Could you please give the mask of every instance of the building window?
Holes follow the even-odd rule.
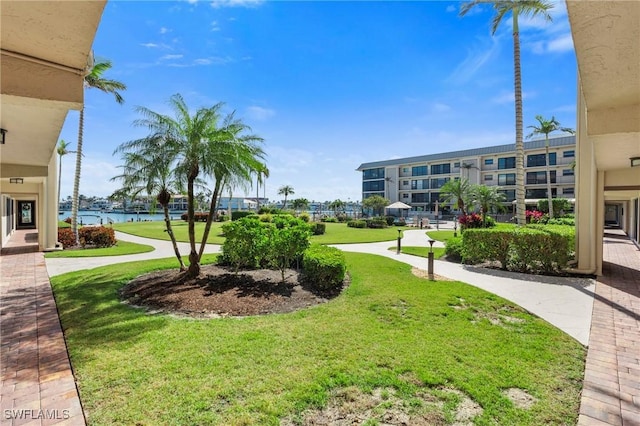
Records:
[[[492,181],[493,179],[493,175],[485,175],[484,178],[485,181]]]
[[[385,181],[383,180],[374,180],[372,181],[367,181],[363,182],[363,192],[378,191],[384,191],[385,189]]]
[[[431,168],[431,174],[447,174],[451,172],[451,170],[450,163],[446,163],[444,164],[440,164],[432,165]]]
[[[499,158],[498,161],[498,169],[512,169],[516,167],[516,163],[515,162],[516,158],[514,157],[507,157],[503,158]]]
[[[409,198],[409,194],[405,193],[403,193],[402,196],[403,199],[407,199]]]
[[[540,199],[547,198],[547,190],[545,189],[527,189],[525,195],[526,199]],[[552,188],[552,197],[556,198],[557,194],[557,190],[556,188]]]
[[[484,161],[484,165],[493,165],[493,159],[485,159]]]
[[[568,158],[575,157],[575,151],[573,150],[568,150],[570,151],[565,151],[563,152],[563,156],[564,158]]]
[[[407,173],[409,172],[409,168],[407,167],[403,167],[402,169],[402,173]]]
[[[527,172],[526,177],[526,184],[547,184],[547,175],[546,171],[541,171],[539,172]],[[556,171],[550,171],[551,183],[556,183]]]
[[[444,184],[450,180],[450,178],[440,178],[436,179],[431,179],[431,189],[436,189],[441,188]]]
[[[385,196],[385,193],[383,192],[370,192],[372,193],[367,193],[363,194],[363,199],[369,198],[369,197],[377,195],[383,197]]]
[[[424,166],[418,166],[412,167],[412,176],[420,176],[427,175],[427,167],[426,165]]]
[[[572,187],[568,187],[570,188],[564,188],[563,190],[563,194],[568,195],[573,195],[574,193],[574,188]]]
[[[411,189],[414,190],[425,189],[429,189],[429,180],[427,179],[421,179],[419,180],[412,180],[411,183]]]
[[[515,185],[516,183],[516,174],[514,173],[511,173],[507,174],[499,174],[498,177],[498,185],[505,186],[511,185]]]
[[[534,154],[527,156],[527,167],[531,167],[546,166],[546,154]],[[556,165],[556,153],[549,153],[549,165]]]
[[[411,194],[411,202],[414,203],[423,203],[427,202],[427,197],[428,193],[415,193]]]
[[[574,171],[571,169],[564,169],[563,172],[563,176],[574,176]]]
[[[511,201],[515,200],[515,190],[500,190],[497,192],[504,194],[505,198],[505,201],[509,202],[513,202]]]
[[[403,186],[407,186],[409,185],[409,181],[405,180],[403,182],[402,180],[402,184]]]
[[[373,169],[367,169],[363,170],[363,178],[364,180],[371,179],[378,179],[386,177],[384,172],[385,172],[384,168],[375,168]]]
[[[455,162],[454,164],[454,168],[460,168],[460,162]]]

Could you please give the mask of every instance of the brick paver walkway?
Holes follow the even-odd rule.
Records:
[[[37,231],[17,231],[0,257],[0,425],[84,425],[85,421],[71,368],[65,343],[42,252],[37,251]]]
[[[579,426],[596,425],[618,425],[623,426],[640,425],[640,251],[620,230],[606,230],[604,242],[604,256],[603,275],[597,279],[589,344],[579,419]]]

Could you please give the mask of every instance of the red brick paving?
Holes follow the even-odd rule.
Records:
[[[603,275],[598,277],[593,308],[592,321],[578,425],[582,426],[599,425],[640,426],[640,250],[619,230],[607,230],[604,239],[604,254]]]
[[[38,252],[37,230],[15,232],[0,258],[0,425],[85,425],[85,420],[72,372],[62,331],[45,264],[43,253]]]

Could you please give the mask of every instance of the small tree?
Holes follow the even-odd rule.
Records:
[[[372,209],[374,212],[374,214],[380,216],[385,208],[390,202],[389,200],[379,195],[372,195],[372,196],[365,198],[362,203],[363,207],[368,209]]]
[[[274,217],[273,224],[267,228],[267,233],[269,249],[267,251],[267,259],[270,265],[280,270],[283,284],[286,281],[285,276],[286,269],[290,267],[295,260],[301,259],[304,252],[309,246],[309,239],[311,232],[309,225],[299,219],[288,216],[279,215]]]
[[[307,210],[309,206],[309,202],[310,201],[305,198],[299,198],[292,200],[292,205],[296,212],[299,212],[303,210]]]
[[[280,195],[284,195],[284,201],[283,205],[281,209],[284,210],[286,207],[287,203],[287,199],[289,195],[293,195],[295,193],[293,187],[289,185],[285,185],[281,187],[280,187],[278,191],[279,196]]]
[[[454,204],[461,211],[463,215],[467,215],[466,208],[465,209],[467,201],[471,196],[472,190],[472,186],[466,178],[447,181],[440,189],[440,197],[442,201]]]
[[[499,192],[498,186],[474,185],[472,189],[472,202],[480,207],[483,225],[484,227],[486,224],[486,214],[493,209],[498,209],[503,208],[502,202],[506,200],[505,194]]]

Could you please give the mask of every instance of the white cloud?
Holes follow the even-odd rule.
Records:
[[[548,48],[547,46],[549,52],[564,52],[573,50],[573,39],[571,33],[568,33],[548,42]]]
[[[276,112],[272,109],[265,108],[258,106],[251,106],[247,108],[247,116],[252,119],[259,121],[264,121],[274,116],[275,116]]]
[[[499,95],[492,98],[491,102],[498,104],[513,103],[515,102],[515,96],[514,92],[504,92]],[[522,96],[523,100],[533,98],[536,96],[535,92],[522,92]]]
[[[500,37],[491,37],[491,45],[487,48],[480,47],[468,51],[467,57],[460,63],[448,78],[447,81],[448,81],[458,84],[466,83],[488,62],[496,58],[499,52],[500,48],[498,41]]]
[[[212,0],[211,5],[213,8],[232,7],[256,7],[261,5],[265,0]]]
[[[220,31],[220,27],[219,26],[218,21],[213,21],[211,24],[211,31]]]
[[[190,4],[196,4],[198,1],[199,0],[185,0]]]
[[[160,60],[172,60],[184,58],[182,54],[168,54],[161,57]]]
[[[160,34],[165,34],[169,32],[171,32],[171,30],[170,29],[165,27],[161,27],[159,31]]]
[[[438,102],[437,102],[431,105],[431,112],[438,113],[442,113],[447,112],[451,110],[450,106],[446,104]]]
[[[455,12],[459,9],[454,5],[449,5],[448,7],[447,5],[446,12]]]
[[[161,46],[155,43],[141,43],[141,46],[149,48],[157,48]]]

